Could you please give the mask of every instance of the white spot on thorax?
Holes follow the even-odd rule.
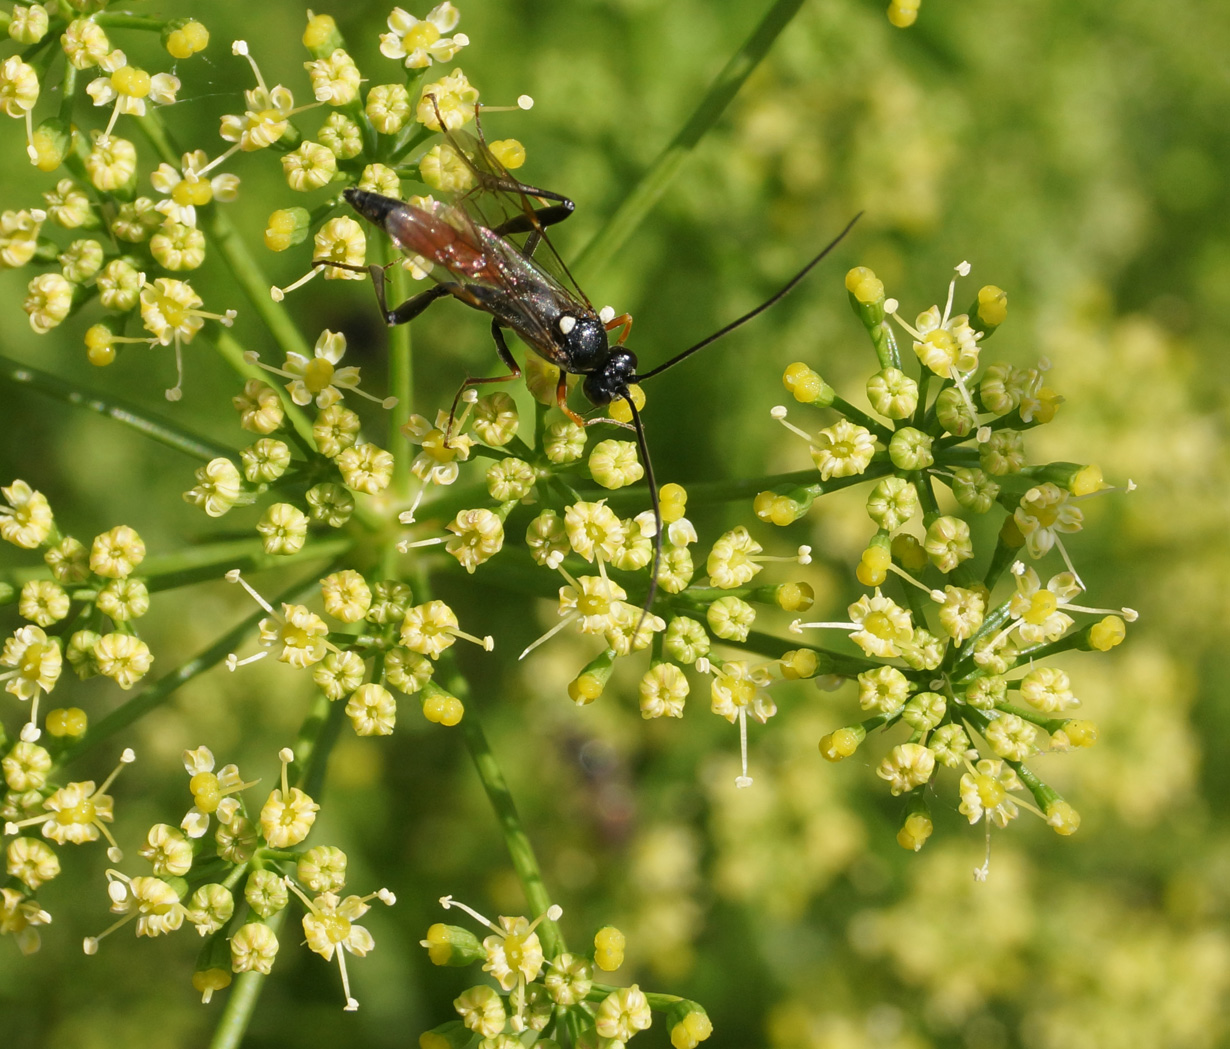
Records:
[[[562,334],[568,336],[575,327],[577,322],[575,317],[570,315],[564,315],[559,318],[558,326]]]

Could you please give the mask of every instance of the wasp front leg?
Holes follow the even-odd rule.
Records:
[[[633,321],[632,314],[624,313],[612,318],[604,324],[605,330],[608,332],[614,331],[618,327],[623,329],[616,341],[616,345],[621,346],[625,343],[631,329]]]

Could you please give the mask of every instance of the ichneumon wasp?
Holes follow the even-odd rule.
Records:
[[[641,418],[630,388],[665,371],[759,315],[789,293],[847,234],[859,215],[772,297],[716,332],[648,371],[637,373],[638,358],[624,346],[633,319],[627,313],[604,320],[576,283],[548,239],[546,228],[567,218],[576,207],[568,197],[517,181],[487,148],[475,108],[476,135],[463,137],[444,129],[448,144],[473,177],[474,187],[453,203],[433,202],[423,208],[372,192],[350,187],[342,194],[355,211],[386,232],[403,252],[429,261],[436,284],[391,309],[386,301],[384,267],[368,266],[385,323],[392,327],[413,320],[435,301],[448,295],[492,316],[491,330],[498,356],[509,370],[507,375],[467,378],[455,397],[448,430],[462,393],[472,385],[513,380],[522,374],[504,338],[503,329],[511,329],[537,354],[560,369],[555,399],[563,412],[581,427],[600,422],[629,426],[606,418],[586,419],[567,406],[567,375],[581,375],[584,396],[599,408],[620,399],[627,405],[650,496],[655,532],[650,584],[641,617],[642,622],[655,599],[662,552],[662,523],[659,497]],[[509,202],[506,218],[490,224],[474,217],[466,204],[492,193]],[[543,245],[561,276],[554,276],[534,254]],[[520,246],[509,238],[526,235]],[[609,333],[622,328],[613,344]],[[436,109],[438,125],[446,128]]]

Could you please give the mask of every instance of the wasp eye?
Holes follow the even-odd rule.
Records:
[[[577,320],[574,316],[568,315],[562,315],[558,322],[558,327],[562,334],[566,336],[570,334],[577,324]]]

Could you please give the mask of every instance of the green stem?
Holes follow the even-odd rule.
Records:
[[[188,431],[177,424],[154,416],[136,405],[119,398],[91,393],[55,376],[5,357],[0,357],[0,379],[32,389],[68,404],[95,412],[131,428],[160,443],[205,462],[218,457],[236,458],[237,453],[234,449]]]
[[[264,553],[262,540],[255,537],[218,541],[184,549],[171,554],[148,557],[141,564],[139,574],[151,593],[169,590],[201,582],[217,581],[225,572],[235,568],[248,572],[285,568],[301,563],[336,559],[354,548],[354,540],[343,535],[314,541],[296,554],[276,555]],[[31,580],[46,580],[51,574],[45,564],[41,564],[0,572],[0,580],[18,588]]]
[[[454,669],[447,680],[448,688],[466,703],[465,714],[460,724],[464,740],[480,780],[497,817],[515,870],[524,890],[531,915],[545,915],[552,903],[531,843],[522,823],[509,787],[489,744],[473,703],[467,702],[468,688],[464,679]],[[537,928],[547,957],[554,957],[566,950],[562,934],[556,922],[545,917]]]
[[[614,255],[662,196],[692,151],[715,124],[744,83],[800,8],[804,0],[777,0],[744,44],[738,49],[712,83],[690,119],[654,162],[622,204],[580,254],[573,268],[583,287],[604,262]]]
[[[120,12],[109,13],[101,12],[93,16],[93,20],[102,27],[112,29],[136,29],[160,32],[167,26],[167,20],[148,16],[141,16]]]
[[[229,992],[224,1010],[209,1045],[209,1049],[239,1049],[250,1023],[266,979],[265,975],[255,971],[247,971],[238,976]],[[289,908],[284,908],[265,922],[276,934],[285,922]]]
[[[218,579],[223,572],[238,568],[246,572],[290,567],[299,563],[336,559],[354,548],[353,539],[340,535],[328,539],[314,540],[297,553],[273,555],[265,552],[261,540],[256,537],[210,543],[199,547],[192,547],[169,555],[147,558],[141,565],[141,577],[146,579],[151,592],[173,589],[185,585]]]
[[[397,405],[389,412],[389,434],[387,446],[394,456],[394,471],[391,486],[392,495],[404,501],[408,499],[412,483],[410,465],[413,458],[405,447],[401,434],[412,413],[414,386],[411,324],[404,324],[388,329],[388,386],[391,394],[397,398]],[[396,303],[404,300],[408,295],[408,275],[401,266],[395,266],[388,271],[389,289]],[[393,260],[396,251],[390,238],[379,238],[381,262],[387,263]]]

